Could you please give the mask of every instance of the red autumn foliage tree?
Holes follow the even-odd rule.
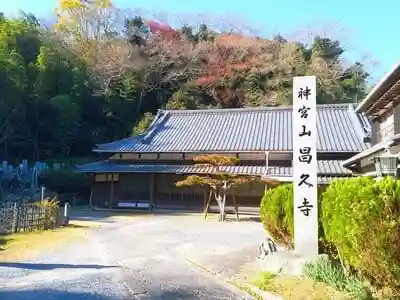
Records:
[[[165,40],[177,39],[181,38],[179,32],[170,27],[168,24],[163,24],[157,21],[151,20],[144,23],[148,26],[148,27],[150,31],[153,35],[156,35],[163,38]]]
[[[241,36],[237,34],[219,35],[215,40],[208,42],[206,54],[204,58],[204,65],[203,74],[197,79],[193,81],[194,85],[203,89],[209,93],[216,101],[224,106],[228,106],[232,102],[236,107],[243,105],[244,96],[242,92],[235,87],[235,82],[229,80],[241,75],[244,75],[251,70],[261,65],[257,58],[263,47],[263,43],[253,38]]]
[[[326,103],[349,101],[342,94],[354,94],[358,100],[362,94],[360,84],[364,79],[363,74],[357,77],[356,71],[343,76],[343,68],[338,58],[343,51],[334,41],[322,38],[316,38],[311,46],[306,46],[296,42],[290,42],[280,37],[269,40],[237,33],[223,33],[230,30],[214,31],[205,25],[194,28],[189,26],[176,29],[167,24],[153,20],[136,22],[130,29],[121,35],[121,24],[113,26],[112,18],[102,18],[101,9],[98,13],[102,25],[110,34],[101,35],[95,40],[90,39],[83,43],[76,43],[82,51],[77,51],[83,55],[101,90],[120,89],[121,82],[128,78],[130,82],[134,82],[138,88],[129,94],[138,102],[137,115],[141,111],[142,101],[152,94],[159,96],[154,102],[163,104],[175,98],[171,94],[185,94],[185,101],[181,101],[180,108],[188,107],[187,103],[195,103],[190,107],[217,106],[224,108],[265,105],[287,105],[291,103],[291,82],[293,76],[316,74],[319,81],[319,103]],[[136,32],[138,43],[129,34],[125,37],[126,32]],[[109,8],[109,15],[118,15]],[[81,18],[84,25],[85,18]]]
[[[138,100],[138,109],[137,113],[139,113],[143,98],[149,93],[167,84],[172,87],[175,83],[178,84],[191,78],[198,78],[203,72],[203,68],[201,64],[201,57],[205,56],[205,52],[203,47],[197,47],[190,43],[176,31],[168,26],[154,21],[144,23],[148,26],[150,33],[143,42],[144,43],[139,45],[133,44],[128,41],[117,38],[112,38],[102,42],[100,46],[101,51],[97,51],[89,61],[92,73],[96,77],[99,84],[103,90],[107,90],[113,82],[117,82],[121,80],[128,74],[135,74],[140,83],[140,88]]]
[[[194,160],[197,166],[202,167],[210,167],[213,173],[206,175],[192,175],[188,176],[183,180],[176,183],[176,187],[200,186],[204,186],[210,188],[210,196],[206,208],[206,215],[211,201],[214,198],[218,205],[220,211],[219,218],[220,222],[225,220],[225,209],[227,192],[234,187],[246,184],[249,184],[259,182],[263,182],[267,184],[278,184],[278,181],[273,179],[263,178],[260,176],[252,176],[238,175],[227,172],[227,167],[237,164],[239,160],[238,158],[213,154],[211,155],[196,156]],[[238,220],[239,218],[237,205],[235,201],[234,208]]]

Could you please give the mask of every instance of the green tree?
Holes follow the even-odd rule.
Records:
[[[107,0],[86,1],[62,0],[56,9],[57,21],[54,30],[44,28],[33,14],[22,14],[17,18],[10,18],[0,15],[0,136],[0,159],[15,160],[26,158],[34,160],[53,159],[57,157],[82,156],[90,155],[94,144],[119,139],[132,134],[132,129],[136,124],[141,132],[158,109],[192,109],[214,107],[229,108],[233,107],[287,105],[292,101],[292,76],[315,74],[318,79],[317,102],[322,103],[358,102],[366,95],[368,75],[359,61],[345,68],[341,62],[344,50],[338,41],[327,38],[318,37],[309,45],[287,40],[279,34],[272,40],[219,31],[204,23],[197,26],[185,26],[175,29],[165,24],[146,19],[138,15],[133,18]]]

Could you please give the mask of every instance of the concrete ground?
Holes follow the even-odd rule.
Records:
[[[8,263],[0,263],[0,300],[28,300],[32,299],[47,300],[61,300],[164,299],[253,299],[225,283],[220,279],[234,277],[245,263],[255,258],[257,248],[264,237],[262,225],[257,222],[231,222],[219,223],[214,220],[204,220],[199,216],[191,216],[167,213],[163,214],[113,218],[103,213],[86,212],[76,217],[92,219],[101,223],[101,227],[90,230],[85,240],[73,243],[56,252],[49,252],[28,261]],[[212,270],[213,274],[205,270]]]

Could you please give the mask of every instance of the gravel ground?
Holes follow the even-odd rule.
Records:
[[[202,220],[196,216],[178,216],[159,215],[128,219],[103,219],[103,227],[90,230],[87,239],[66,246],[60,251],[48,253],[29,261],[9,263],[0,263],[0,300],[28,300],[32,299],[47,300],[84,300],[172,299],[253,299],[224,283],[215,276],[200,270],[195,264],[199,264],[206,268],[226,277],[232,277],[239,271],[240,267],[250,259],[254,259],[257,247],[264,236],[261,224],[253,222],[238,223],[234,222],[218,223],[214,220]]]

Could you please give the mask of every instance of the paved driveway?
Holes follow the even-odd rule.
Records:
[[[126,219],[101,219],[103,226],[89,231],[86,239],[67,246],[55,253],[47,253],[30,261],[10,263],[0,263],[0,300],[51,300],[140,299],[251,299],[208,272],[201,270],[200,266],[213,271],[226,278],[234,275],[247,260],[255,257],[256,249],[264,235],[261,223],[252,222],[228,222],[221,224],[212,219],[204,221],[197,216],[167,215],[157,215]]]

